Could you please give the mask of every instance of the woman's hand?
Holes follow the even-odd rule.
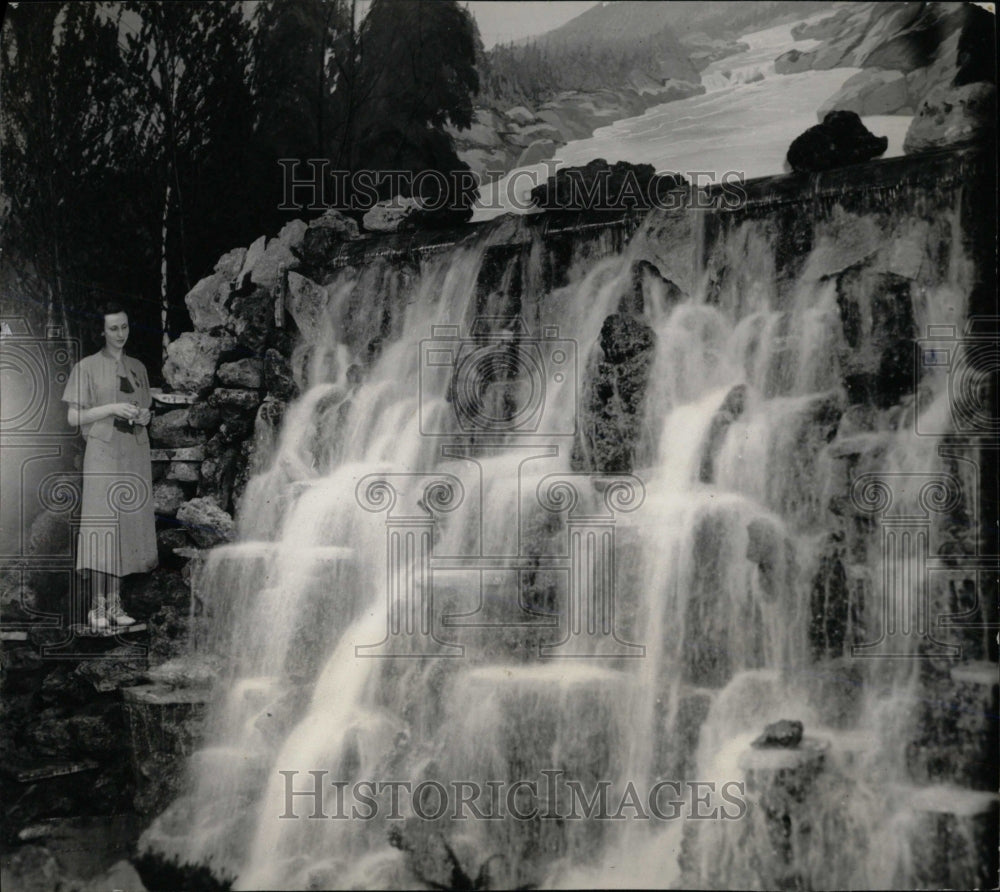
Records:
[[[143,409],[140,409],[134,423],[143,426],[148,426],[151,420],[151,410],[147,408]]]
[[[112,417],[131,422],[135,422],[140,412],[139,408],[133,404],[121,402],[110,404],[106,407],[109,411],[108,414]]]

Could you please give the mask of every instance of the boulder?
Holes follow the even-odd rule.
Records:
[[[235,533],[235,527],[232,517],[224,511],[210,498],[198,497],[182,504],[177,511],[177,520],[184,525],[190,535],[201,548],[210,548],[233,540]]]
[[[774,65],[776,74],[792,74],[810,70],[812,67],[813,58],[812,54],[793,49],[779,55],[775,60]]]
[[[533,123],[536,119],[533,113],[523,106],[516,106],[507,110],[505,114],[508,119],[518,126],[525,127]]]
[[[209,398],[209,404],[224,413],[235,411],[240,412],[254,411],[261,402],[261,396],[257,390],[252,390],[233,388],[219,388],[214,391]]]
[[[169,465],[166,476],[166,481],[174,481],[180,483],[196,483],[199,478],[199,470],[200,462],[173,461]]]
[[[217,336],[202,332],[185,332],[167,346],[167,359],[163,367],[163,376],[173,390],[184,392],[201,392],[211,387],[221,354],[234,348],[234,340],[227,336]]]
[[[243,288],[256,264],[264,254],[267,241],[266,236],[261,236],[255,240],[247,250],[243,263],[236,277],[236,288],[239,289]]]
[[[190,429],[188,423],[190,409],[177,409],[154,417],[150,426],[149,433],[151,440],[156,446],[164,448],[173,448],[193,446],[201,442],[202,438],[198,433]]]
[[[286,297],[286,306],[301,334],[308,341],[313,341],[319,337],[322,330],[322,322],[326,314],[330,300],[330,296],[326,289],[304,276],[293,271],[288,274],[288,291]]]
[[[867,161],[884,153],[888,146],[888,137],[875,137],[862,123],[857,113],[850,111],[830,111],[824,117],[823,122],[808,129],[793,141],[787,153],[787,161],[792,170],[798,172],[816,172]]]
[[[277,236],[278,241],[284,244],[294,252],[300,245],[308,229],[308,225],[303,221],[299,219],[295,219],[284,225]]]
[[[205,332],[226,326],[228,322],[228,314],[225,305],[230,293],[230,276],[223,272],[217,272],[200,280],[185,297],[185,302],[196,331]]]
[[[154,509],[157,516],[174,517],[185,498],[184,491],[178,483],[170,481],[164,481],[153,484]]]
[[[280,399],[289,399],[297,395],[297,388],[289,362],[279,351],[270,347],[265,353],[263,363],[263,377],[265,390],[270,394]]]
[[[217,374],[219,382],[226,387],[235,387],[253,389],[261,387],[263,364],[261,360],[250,358],[245,358],[220,365]]]
[[[219,410],[204,401],[199,401],[192,405],[188,411],[188,426],[193,429],[209,432],[216,430],[221,422]]]
[[[898,71],[885,71],[878,69],[862,70],[848,79],[837,93],[823,103],[817,113],[818,120],[822,121],[828,112],[835,110],[852,111],[861,116],[893,114],[906,107],[909,100],[906,75]]]
[[[408,225],[410,218],[421,206],[416,199],[397,196],[390,200],[380,202],[370,209],[363,217],[362,224],[366,231],[383,232],[394,232],[408,228],[412,228],[412,224]]]
[[[996,137],[996,90],[994,84],[972,83],[956,87],[945,86],[934,89],[922,102],[906,133],[903,146],[905,154],[913,154],[947,148],[968,147],[987,144]]]
[[[798,747],[802,740],[803,734],[803,725],[801,721],[783,719],[766,726],[763,733],[750,744],[756,749],[771,748],[782,748],[789,749]]]
[[[279,238],[269,240],[265,250],[255,264],[250,272],[250,282],[268,291],[272,291],[278,283],[283,272],[298,266],[299,260],[292,252],[287,243]]]
[[[334,209],[328,209],[319,217],[309,222],[307,230],[324,230],[332,234],[338,235],[343,240],[357,239],[360,235],[357,222],[343,213]]]
[[[234,280],[243,266],[248,252],[246,248],[235,248],[220,257],[214,268],[215,272],[220,273],[225,276],[230,281]]]

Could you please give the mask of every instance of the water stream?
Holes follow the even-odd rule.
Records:
[[[445,839],[471,877],[483,864],[496,885],[740,888],[901,888],[915,881],[914,852],[922,826],[914,795],[930,795],[907,777],[904,747],[917,716],[919,661],[845,661],[815,651],[814,581],[828,541],[830,500],[843,470],[831,449],[845,414],[842,334],[834,279],[801,276],[787,295],[753,270],[769,268],[767,239],[743,234],[720,240],[710,266],[725,256],[749,273],[713,290],[711,270],[696,261],[693,292],[677,300],[647,281],[641,315],[655,342],[636,465],[631,473],[584,474],[572,448],[606,320],[632,286],[632,270],[652,222],[619,251],[610,240],[568,262],[563,286],[544,286],[540,242],[525,252],[521,273],[483,291],[481,271],[491,245],[488,231],[475,245],[426,256],[414,275],[387,261],[334,274],[328,325],[297,358],[304,394],[290,409],[267,470],[253,480],[241,506],[241,542],[213,551],[201,583],[216,629],[203,646],[227,657],[202,749],[191,761],[189,790],[145,835],[150,845],[237,876],[236,889],[411,886]],[[505,808],[541,809],[529,819],[423,819],[370,789],[378,814],[338,820],[337,786],[368,782],[438,783],[454,798],[455,783],[479,784],[469,799],[488,812],[490,783],[537,782],[503,799]],[[393,280],[406,309],[369,364],[355,360],[340,327],[347,314]],[[876,468],[890,476],[942,471],[934,443],[884,419],[864,435],[883,446]],[[958,246],[939,277],[928,277],[924,306],[961,320],[968,272]],[[849,564],[856,579],[880,578],[886,560],[904,572],[913,558],[877,549],[878,527],[867,527]],[[546,816],[546,789],[569,809],[575,787],[588,795],[608,783],[610,820]],[[797,750],[758,750],[748,746],[767,722],[802,720],[807,735]],[[327,799],[310,819],[316,799],[287,793],[311,789],[316,775]],[[917,485],[895,493],[904,506],[927,496]],[[945,383],[935,381],[927,411],[941,411]],[[409,858],[388,840],[398,830],[417,853]],[[649,792],[658,787],[660,812],[651,816]],[[639,798],[622,804],[630,784]]]

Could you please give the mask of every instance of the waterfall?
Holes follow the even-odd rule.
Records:
[[[188,791],[146,831],[145,844],[238,877],[235,889],[411,886],[433,874],[445,842],[470,877],[481,867],[496,885],[728,888],[890,888],[929,882],[919,848],[930,817],[946,815],[972,840],[988,794],[931,778],[914,780],[912,747],[928,697],[925,661],[851,659],[852,647],[878,649],[880,581],[918,573],[916,540],[875,518],[886,492],[905,515],[930,502],[940,511],[925,535],[936,538],[959,510],[972,511],[975,473],[961,453],[949,459],[911,422],[947,415],[947,380],[929,375],[918,398],[904,393],[881,406],[856,396],[853,364],[872,345],[843,322],[851,295],[892,302],[907,262],[916,324],[963,322],[970,275],[951,203],[929,232],[902,213],[855,258],[843,258],[841,233],[870,223],[841,209],[823,217],[791,268],[776,246],[780,228],[764,217],[697,227],[697,260],[677,282],[635,280],[636,263],[654,258],[665,271],[681,247],[663,243],[664,216],[653,214],[624,245],[607,234],[562,252],[557,276],[547,266],[543,234],[498,265],[490,229],[469,244],[427,255],[404,274],[387,259],[330,273],[328,319],[296,352],[302,396],[288,411],[269,466],[251,482],[241,507],[241,541],[212,551],[200,582],[215,631],[202,646],[226,658],[201,750],[190,761]],[[489,813],[492,780],[530,819],[395,816],[388,796],[370,787],[372,815],[337,816],[339,794],[357,784],[394,781],[449,791],[456,782],[478,784],[467,804]],[[604,420],[587,415],[600,406],[639,407],[633,464],[600,467]],[[608,320],[627,316],[651,334],[652,361],[612,360]],[[618,820],[575,820],[544,811],[604,782]],[[937,646],[915,628],[906,591],[885,594],[907,657]],[[750,745],[768,722],[801,720],[806,735],[796,749],[761,749]],[[401,317],[361,323],[369,297],[390,286],[400,293]],[[638,819],[651,789],[668,782],[676,803],[672,817]],[[950,233],[952,254],[932,270],[924,250]],[[967,672],[955,682],[981,693],[987,687]],[[639,792],[638,807],[621,799],[630,784]],[[316,782],[326,803],[304,795]],[[639,403],[627,388],[644,381]],[[357,337],[368,323],[376,340]]]

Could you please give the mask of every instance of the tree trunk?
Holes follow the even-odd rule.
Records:
[[[168,286],[167,241],[168,233],[168,222],[171,194],[171,184],[168,180],[166,185],[162,219],[161,258],[161,286],[160,290],[161,302],[162,360],[165,364],[167,357],[167,351],[170,341],[168,327],[168,313],[169,309]]]

